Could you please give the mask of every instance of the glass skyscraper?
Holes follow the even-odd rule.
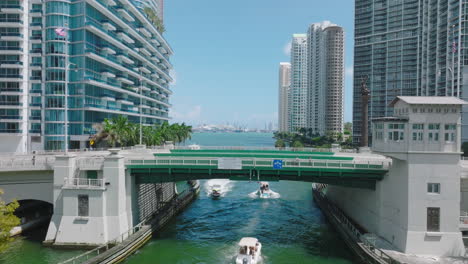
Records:
[[[74,0],[70,1],[38,0],[3,0],[0,4],[0,144],[4,152],[23,152],[33,150],[51,150],[64,148],[65,131],[64,127],[66,100],[68,108],[68,137],[70,150],[88,147],[89,136],[96,132],[96,125],[105,119],[121,115],[127,117],[132,122],[138,123],[141,113],[144,125],[159,124],[169,119],[168,115],[171,78],[168,73],[172,66],[169,60],[172,50],[162,35],[133,0]],[[55,32],[57,28],[65,28],[65,36],[60,36]],[[161,10],[153,10],[157,15]],[[67,82],[69,89],[64,89]],[[159,5],[148,5],[157,8]]]
[[[392,108],[387,105],[398,95],[423,96],[454,96],[466,100],[468,96],[468,66],[466,32],[467,25],[466,21],[468,12],[466,8],[467,1],[449,0],[405,0],[401,1],[379,0],[355,0],[355,39],[354,62],[353,127],[353,139],[356,143],[360,141],[361,131],[361,83],[365,76],[370,77],[366,84],[370,90],[369,111],[369,121],[378,117],[390,116],[393,112]],[[464,107],[462,118],[462,141],[468,141],[468,116]]]

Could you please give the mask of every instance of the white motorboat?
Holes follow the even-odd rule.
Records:
[[[257,193],[260,198],[269,198],[271,197],[273,193],[269,187],[269,183],[267,182],[260,182],[260,186],[258,191]]]
[[[221,185],[216,184],[211,187],[211,196],[214,198],[219,198],[221,195]]]
[[[258,239],[251,237],[245,237],[240,240],[239,244],[239,250],[238,254],[236,258],[236,264],[256,264],[260,262],[261,254],[261,248],[262,246]]]

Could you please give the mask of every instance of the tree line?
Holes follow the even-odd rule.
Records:
[[[273,138],[276,139],[275,147],[280,148],[288,147],[297,148],[307,147],[316,148],[331,148],[331,144],[339,144],[343,148],[355,148],[355,147],[350,136],[344,141],[344,136],[342,133],[335,133],[329,132],[324,135],[319,134],[314,132],[312,128],[300,128],[295,132],[274,132]],[[350,135],[349,131],[345,131],[345,135]]]
[[[103,123],[95,126],[97,132],[91,139],[96,147],[124,147],[136,145],[140,143],[140,124],[129,122],[127,118],[122,116],[118,116],[111,119],[105,119]],[[172,124],[165,122],[160,125],[148,126],[142,126],[142,144],[149,146],[158,146],[163,144],[167,141],[171,141],[175,143],[180,143],[191,138],[192,128],[184,123],[180,124],[176,123]]]

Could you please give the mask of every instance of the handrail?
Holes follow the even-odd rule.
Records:
[[[313,159],[283,158],[283,168],[304,168],[311,167],[354,169],[388,169],[390,165],[390,161],[372,161],[362,162],[342,160],[319,160]],[[170,165],[182,165],[205,166],[218,166],[218,158],[200,157],[172,157],[156,157],[153,159],[126,159],[126,165],[153,165],[157,166]],[[239,158],[242,160],[243,166],[266,167],[273,167],[273,158]]]
[[[346,233],[354,238],[355,241],[361,242],[364,247],[377,257],[386,263],[391,264],[403,264],[392,257],[379,248],[373,243],[362,233],[356,227],[342,211],[339,207],[336,206],[333,202],[329,200],[321,190],[323,189],[325,185],[320,185],[316,184],[320,187],[314,187],[313,191],[318,194],[317,198],[320,200],[319,202],[326,206],[329,211],[334,218],[345,227]]]
[[[77,187],[100,188],[104,187],[104,185],[105,179],[98,179],[78,178],[65,178],[64,181],[64,187]]]
[[[85,258],[85,260],[88,260],[92,254],[96,253],[96,256],[103,252],[104,252],[116,245],[123,242],[127,238],[139,231],[151,221],[152,221],[152,217],[149,217],[139,223],[126,231],[122,233],[114,239],[110,240],[106,244],[85,252],[79,255],[59,263],[60,264],[72,264],[81,263],[79,260]],[[186,199],[189,195],[184,195],[182,196],[177,196],[176,200],[178,199],[182,200]],[[157,213],[156,211],[153,215]]]

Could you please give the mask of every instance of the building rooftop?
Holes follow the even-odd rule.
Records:
[[[401,100],[409,104],[413,104],[422,105],[422,104],[429,105],[459,105],[468,104],[467,102],[456,97],[442,96],[397,96],[388,106],[392,107],[400,100]]]

